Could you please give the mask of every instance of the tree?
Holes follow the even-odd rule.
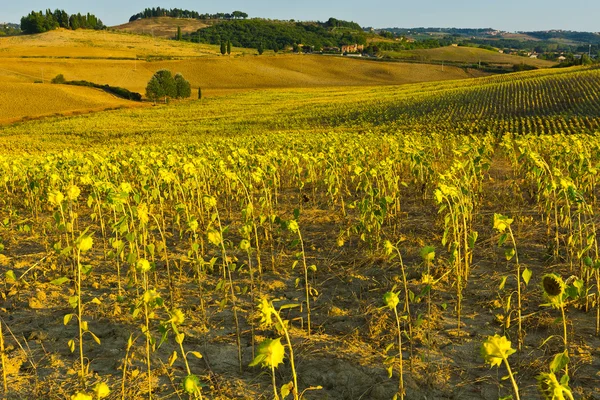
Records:
[[[182,33],[181,28],[179,25],[177,28],[177,40],[180,41],[182,40]]]
[[[64,84],[66,81],[63,74],[60,74],[51,80],[52,85],[53,84]]]
[[[261,55],[263,54],[264,50],[264,48],[262,42],[260,42],[257,48],[258,54]]]
[[[581,57],[581,65],[588,65],[592,64],[592,60],[591,59],[588,55],[588,54],[583,53]]]
[[[227,50],[226,49],[226,43],[223,41],[221,41],[220,47],[220,51],[222,55],[225,55]]]
[[[231,41],[229,40],[228,39],[227,44],[226,51],[229,56],[231,53]]]
[[[202,98],[202,91],[200,87],[198,89],[198,99],[201,100]]]
[[[174,78],[176,90],[176,98],[189,98],[191,95],[191,86],[189,82],[184,78],[182,74],[178,73],[177,73]]]
[[[169,70],[158,70],[153,76],[148,83],[146,90],[146,97],[155,102],[160,98],[164,98],[165,104],[168,97],[174,98],[177,97],[177,89],[175,80]]]

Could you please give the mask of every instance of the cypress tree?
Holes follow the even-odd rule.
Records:
[[[229,56],[231,53],[231,42],[229,39],[227,43],[227,49],[226,47],[227,53]]]

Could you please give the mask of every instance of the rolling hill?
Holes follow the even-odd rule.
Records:
[[[46,58],[126,58],[130,59],[151,57],[156,58],[175,57],[179,58],[209,56],[218,54],[218,47],[214,46],[169,40],[158,37],[152,37],[116,32],[85,30],[75,30],[58,29],[40,34],[0,38],[0,59],[29,57]]]
[[[62,100],[56,102],[50,110],[33,102],[26,102],[26,97],[49,96],[58,86],[44,85],[43,92],[39,85],[30,85],[38,80],[47,83],[58,74],[63,74],[67,80],[84,80],[96,83],[122,87],[143,94],[148,81],[157,70],[164,69],[182,73],[191,83],[194,89],[201,87],[205,96],[247,89],[340,86],[395,85],[436,80],[464,79],[482,75],[478,72],[458,68],[404,63],[371,62],[366,60],[315,55],[279,54],[268,52],[261,56],[244,53],[234,48],[232,56],[220,56],[215,46],[195,44],[133,34],[84,30],[73,31],[61,29],[36,35],[0,38],[0,84],[30,84],[18,87],[25,94],[19,112],[3,115],[3,119],[18,118],[74,111],[76,99],[82,99],[81,110],[98,109],[104,106],[104,102],[97,99],[95,91],[77,90],[78,96],[64,100],[65,90],[56,93]],[[87,92],[93,96],[87,102],[83,100]],[[119,102],[118,106],[125,106],[128,102]]]
[[[111,109],[136,106],[143,106],[144,104],[123,100],[97,89],[62,85],[48,85],[28,83],[11,83],[3,82],[0,86],[0,124],[15,122],[20,120],[58,115],[66,115],[86,113]]]
[[[0,38],[0,84],[27,84],[18,88],[24,92],[20,111],[12,115],[7,110],[1,119],[19,119],[25,116],[33,117],[63,112],[70,113],[76,110],[94,110],[130,104],[122,101],[114,105],[111,97],[99,99],[97,91],[70,88],[69,95],[78,94],[68,99],[64,87],[55,93],[62,98],[49,109],[24,99],[49,95],[59,87],[31,85],[35,81],[48,82],[58,74],[63,74],[67,80],[81,80],[121,87],[144,94],[148,80],[159,69],[168,69],[175,73],[180,72],[189,80],[195,91],[199,86],[208,97],[234,91],[269,88],[293,88],[394,85],[434,81],[465,79],[485,75],[476,70],[429,64],[374,61],[344,57],[292,54],[275,54],[269,51],[259,57],[251,50],[234,48],[231,56],[221,56],[218,47],[121,32],[82,30],[75,31],[61,29],[36,35]],[[480,49],[463,47],[446,48],[403,52],[402,56],[418,61],[420,57],[430,60],[444,60],[475,63],[479,61],[511,64],[523,62],[541,67],[551,65],[547,62],[500,54]],[[160,18],[161,24],[174,18]],[[134,21],[142,24],[154,19]],[[77,99],[81,100],[81,107],[76,107]]]
[[[511,55],[474,47],[460,46],[448,46],[439,48],[408,50],[404,51],[386,52],[384,54],[392,58],[404,60],[410,60],[422,62],[440,62],[444,61],[454,63],[465,63],[476,64],[481,61],[489,64],[500,65],[508,65],[523,64],[539,68],[547,68],[556,64],[549,61]]]
[[[160,17],[156,17],[152,18],[144,18],[120,25],[108,28],[115,31],[147,35],[169,39],[171,39],[175,37],[177,33],[177,28],[181,27],[182,33],[192,33],[209,25],[204,21],[196,19],[184,18]]]

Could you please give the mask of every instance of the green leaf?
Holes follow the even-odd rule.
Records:
[[[514,248],[510,248],[505,250],[505,257],[507,261],[509,261],[513,258],[516,253]]]
[[[91,272],[93,268],[92,265],[87,264],[85,265],[80,265],[81,271],[84,275],[89,275]]]
[[[502,246],[506,241],[508,237],[508,233],[505,233],[501,235],[498,242],[498,246]]]
[[[100,345],[101,343],[100,339],[92,332],[91,331],[87,331],[92,337],[95,342]]]
[[[66,325],[70,322],[74,315],[75,314],[68,314],[64,316],[63,320],[63,324]]]
[[[169,359],[168,364],[171,367],[177,359],[178,357],[177,351],[173,351],[173,352]]]
[[[421,249],[420,254],[423,261],[427,262],[431,262],[434,260],[435,256],[435,248],[432,246],[426,246]]]
[[[468,245],[470,249],[474,249],[475,245],[476,240],[477,242],[478,236],[478,232],[476,231],[472,231],[468,236]]]
[[[553,373],[557,373],[564,369],[567,365],[569,361],[569,357],[566,349],[563,353],[560,353],[556,355],[550,365],[550,371]]]
[[[61,285],[65,283],[70,281],[70,279],[66,277],[62,277],[51,281],[50,283],[54,285]]]
[[[532,272],[527,267],[522,273],[522,278],[527,286],[532,276]]]
[[[77,308],[78,302],[79,300],[77,296],[70,296],[68,300],[69,303],[72,308]]]
[[[10,270],[5,273],[5,278],[7,281],[8,282],[14,282],[17,280],[16,276],[12,270]]]
[[[505,286],[506,282],[508,278],[508,276],[504,276],[501,281],[501,282],[499,286],[499,290],[503,290]]]

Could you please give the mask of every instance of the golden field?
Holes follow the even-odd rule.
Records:
[[[141,106],[141,104],[120,99],[98,89],[61,85],[54,85],[27,83],[3,83],[0,87],[0,123],[14,122],[26,118],[49,116],[57,114],[67,114],[80,113],[125,107]]]
[[[131,58],[129,59],[152,57],[197,57],[217,54],[220,49],[216,46],[175,41],[162,38],[115,32],[86,30],[78,30],[74,31],[63,29],[52,31],[40,34],[0,38],[0,58],[21,57],[38,57],[59,58],[63,57],[82,58]]]
[[[36,102],[19,101],[19,112],[12,108],[4,108],[1,119],[5,121],[77,110],[101,109],[115,106],[111,97],[109,104],[99,100],[97,91],[67,89],[56,86],[39,87],[31,84],[39,80],[47,83],[58,74],[63,74],[67,80],[81,80],[121,87],[144,94],[147,83],[153,74],[160,69],[168,69],[175,73],[180,72],[189,80],[195,92],[199,87],[203,89],[203,95],[208,97],[242,90],[266,88],[293,88],[395,85],[433,81],[464,79],[481,76],[479,71],[422,64],[381,62],[334,56],[265,53],[261,56],[250,54],[251,50],[234,48],[231,56],[219,55],[217,46],[201,45],[126,33],[81,30],[75,31],[61,29],[38,35],[0,38],[0,84],[30,84],[20,87],[23,99],[37,97],[41,90],[53,100],[38,99],[42,102],[48,101],[48,106],[38,106]],[[132,103],[119,101],[118,106],[125,106]],[[5,87],[3,91],[9,94],[12,89]],[[81,101],[81,106],[76,106],[76,101]]]

